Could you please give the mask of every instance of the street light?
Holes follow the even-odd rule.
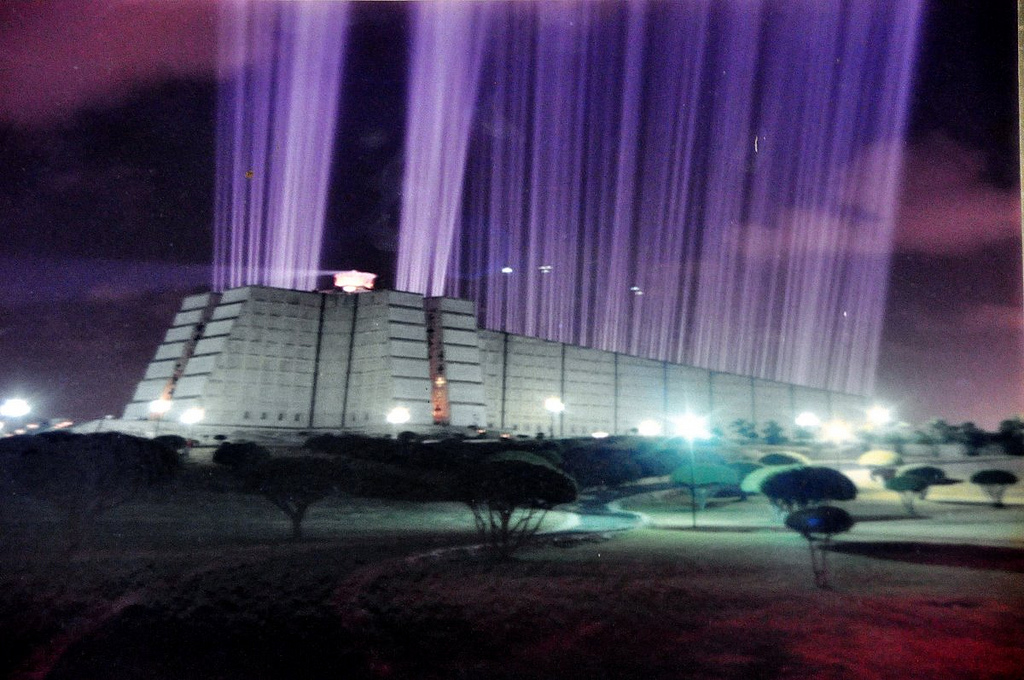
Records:
[[[554,439],[555,421],[556,415],[563,413],[566,407],[559,397],[551,396],[544,401],[544,408],[551,413],[550,430],[550,437]]]
[[[662,425],[656,420],[647,419],[640,422],[637,428],[637,432],[640,436],[651,437],[659,436],[662,432]]]
[[[408,422],[411,418],[411,414],[408,408],[403,406],[396,406],[389,411],[386,415],[386,421],[393,426],[393,434],[397,440],[398,430],[399,426]]]
[[[20,419],[27,415],[32,409],[26,400],[18,398],[11,398],[4,401],[0,408],[0,416],[8,418]]]
[[[849,425],[842,421],[838,420],[833,420],[824,424],[821,431],[821,435],[823,439],[837,446],[849,441],[853,438],[853,434]]]
[[[192,446],[192,438],[194,425],[202,421],[205,417],[205,410],[200,407],[190,407],[181,414],[179,421],[188,427],[188,441],[186,446],[189,453]]]
[[[796,417],[795,422],[796,425],[801,428],[810,430],[818,428],[821,424],[820,418],[814,413],[805,411],[801,413]]]
[[[697,529],[697,505],[695,475],[695,457],[694,442],[698,439],[704,440],[712,437],[708,425],[707,418],[688,413],[674,419],[677,433],[687,440],[689,452],[690,475],[691,509],[692,528]]]
[[[867,410],[866,414],[868,423],[876,427],[880,427],[888,424],[891,420],[891,413],[890,409],[877,405]]]
[[[411,419],[411,415],[409,409],[405,407],[399,406],[390,410],[386,416],[387,422],[394,425],[398,425],[406,423]]]
[[[183,412],[179,419],[181,423],[191,426],[203,420],[205,416],[205,409],[198,407],[191,407]]]
[[[166,398],[161,398],[151,401],[148,406],[148,409],[152,419],[156,420],[156,435],[159,435],[163,418],[171,409],[173,404],[171,400]]]

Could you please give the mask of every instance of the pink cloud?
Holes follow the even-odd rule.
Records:
[[[983,178],[985,160],[983,152],[962,145],[943,135],[934,135],[907,149],[896,229],[896,247],[902,250],[938,255],[946,255],[969,252],[985,245],[1019,236],[1021,227],[1020,195],[1017,189],[1000,189],[987,184]]]
[[[81,108],[122,98],[139,85],[190,75],[213,75],[216,71],[217,5],[209,0],[171,0],[156,2],[136,0],[38,0],[31,2],[5,3],[0,10],[0,53],[5,63],[0,70],[0,118],[21,125],[40,125],[66,118]]]

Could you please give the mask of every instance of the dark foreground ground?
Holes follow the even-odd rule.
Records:
[[[512,562],[494,563],[450,546],[472,542],[467,516],[456,506],[350,501],[327,504],[310,518],[310,538],[300,542],[282,541],[287,525],[259,498],[193,494],[185,506],[173,498],[156,499],[111,514],[81,553],[66,560],[47,542],[53,526],[40,517],[9,522],[0,559],[0,676],[19,678],[715,678],[959,678],[1024,678],[1024,552],[1011,545],[972,545],[850,532],[831,555],[833,590],[814,588],[804,539],[775,527],[714,521],[715,509],[701,516],[707,527],[693,532],[666,511],[657,527],[562,546],[542,545],[525,551]],[[750,514],[766,510],[751,500]]]

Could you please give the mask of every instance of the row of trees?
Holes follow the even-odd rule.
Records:
[[[267,450],[253,443],[223,443],[214,454],[214,461],[230,471],[231,490],[263,496],[290,519],[292,539],[302,538],[303,523],[311,506],[335,494],[410,500],[446,500],[463,502],[472,512],[479,533],[496,556],[508,557],[535,534],[551,507],[573,501],[578,493],[575,481],[547,456],[527,451],[462,450],[460,456],[442,457],[431,455],[401,465],[342,455],[271,456]],[[99,517],[108,510],[138,497],[144,491],[170,482],[181,467],[180,455],[171,447],[177,442],[151,440],[114,432],[90,434],[53,433],[0,439],[0,498],[25,495],[52,506],[61,520],[68,552],[76,552]]]
[[[972,422],[951,424],[941,419],[935,419],[916,428],[898,425],[885,426],[875,430],[864,430],[858,434],[866,446],[886,445],[899,451],[908,444],[936,447],[943,445],[954,444],[963,446],[968,455],[976,455],[987,446],[997,446],[1009,455],[1024,456],[1024,420],[1018,417],[1001,421],[996,431],[985,431]],[[785,428],[776,421],[768,421],[761,426],[760,431],[753,421],[738,419],[730,423],[726,434],[736,442],[749,444],[758,443],[772,445],[809,442],[815,434],[807,428],[794,427],[788,434]]]

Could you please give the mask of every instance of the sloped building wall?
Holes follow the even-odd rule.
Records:
[[[645,420],[656,420],[670,433],[672,418],[687,412],[707,415],[721,429],[738,418],[762,424],[773,419],[788,428],[797,414],[809,410],[823,417],[861,421],[866,398],[791,385],[477,328],[472,302],[386,290],[349,295],[315,293],[252,286],[186,298],[123,414],[129,421],[149,418],[149,402],[170,397],[174,409],[163,417],[174,420],[192,406],[205,409],[204,427],[394,432],[384,418],[396,405],[408,408],[411,418],[401,429],[426,430],[438,422],[458,427],[475,426],[517,434],[554,431],[557,436],[587,435],[595,432],[628,433]],[[566,410],[553,418],[543,407],[548,397],[560,397]]]

